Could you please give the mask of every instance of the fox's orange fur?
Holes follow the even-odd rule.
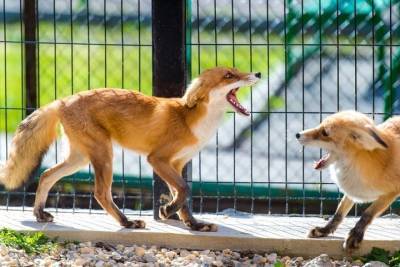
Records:
[[[143,221],[129,221],[114,204],[111,194],[112,174],[112,141],[146,156],[154,171],[169,185],[173,198],[170,203],[160,208],[160,217],[166,218],[177,212],[181,219],[194,230],[211,231],[216,229],[215,225],[198,223],[191,215],[186,204],[188,188],[181,174],[183,166],[202,148],[215,131],[228,105],[227,97],[237,88],[254,84],[260,75],[251,73],[244,73],[232,68],[217,67],[203,72],[188,88],[184,97],[171,99],[148,96],[136,92],[119,89],[100,89],[79,93],[51,103],[34,112],[20,124],[14,138],[9,158],[4,167],[0,169],[0,180],[8,189],[19,187],[39,165],[42,157],[56,137],[56,127],[60,122],[69,141],[70,153],[66,160],[45,171],[40,179],[35,202],[34,213],[38,221],[53,221],[53,216],[43,210],[49,190],[58,180],[79,170],[90,162],[95,170],[95,197],[104,209],[125,227],[144,227]]]
[[[373,219],[386,210],[389,206],[400,194],[400,117],[394,117],[379,125],[375,125],[373,121],[365,115],[354,111],[343,111],[327,117],[318,127],[301,132],[296,135],[300,143],[306,146],[316,146],[328,151],[329,155],[315,165],[318,170],[330,166],[331,177],[345,195],[340,204],[334,217],[325,227],[317,227],[310,232],[309,237],[318,237],[325,236],[335,231],[342,219],[351,209],[355,202],[373,202],[362,215],[360,220],[352,230],[344,245],[348,251],[358,248],[367,227]]]

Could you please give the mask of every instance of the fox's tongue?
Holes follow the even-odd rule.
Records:
[[[250,112],[240,104],[236,96],[236,92],[237,92],[239,88],[234,88],[236,89],[232,89],[227,95],[226,98],[227,100],[232,106],[236,111],[246,116],[249,116],[250,114]]]
[[[328,160],[329,156],[329,153],[322,156],[322,158],[315,162],[314,163],[313,165],[314,169],[318,170],[323,168],[326,164]]]

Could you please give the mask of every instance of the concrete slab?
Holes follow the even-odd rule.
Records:
[[[100,213],[89,214],[89,210],[79,210],[75,214],[70,210],[64,210],[58,209],[53,223],[37,223],[30,209],[20,210],[8,210],[0,209],[0,227],[6,227],[21,231],[42,231],[53,237],[58,237],[62,240],[101,241],[118,244],[145,244],[176,248],[199,249],[197,250],[212,249],[253,250],[257,251],[276,252],[283,255],[308,257],[326,253],[331,256],[336,257],[343,256],[342,245],[344,238],[358,218],[347,218],[335,234],[328,238],[316,239],[310,239],[305,236],[312,226],[323,225],[327,222],[323,218],[311,217],[289,217],[240,214],[240,216],[217,215],[205,214],[195,216],[202,220],[219,224],[219,230],[215,233],[203,233],[191,231],[178,221],[170,220],[159,222],[152,219],[149,212],[142,216],[130,215],[129,218],[146,220],[147,228],[142,230],[125,229],[120,227],[110,216]],[[367,231],[363,245],[358,254],[365,254],[374,246],[384,248],[392,251],[400,249],[400,218],[377,218]]]

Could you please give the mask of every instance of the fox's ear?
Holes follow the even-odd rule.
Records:
[[[195,107],[197,103],[200,98],[200,94],[202,83],[200,79],[198,78],[193,80],[186,90],[184,97],[185,103],[189,108]]]
[[[388,147],[387,143],[381,138],[378,132],[373,126],[367,125],[363,129],[357,128],[358,129],[353,129],[351,133],[352,138],[367,150],[383,149],[387,149]]]

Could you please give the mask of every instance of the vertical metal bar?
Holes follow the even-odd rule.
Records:
[[[270,40],[269,35],[270,37],[269,12],[269,4],[270,4],[269,0],[267,0],[267,17],[266,15],[267,23],[267,56],[267,107],[268,113],[270,110],[270,77]],[[268,177],[268,214],[271,214],[271,208],[272,204],[271,195],[271,178],[270,174],[271,170],[270,151],[271,153],[270,145],[271,137],[270,139],[271,130],[270,132],[271,126],[271,117],[270,115],[268,120],[267,135],[267,142],[268,146],[267,151],[267,155]]]
[[[216,165],[216,176],[217,196],[216,210],[217,214],[219,212],[220,202],[220,194],[219,187],[220,189],[219,182],[219,132],[217,129],[216,136],[215,159]],[[213,31],[214,35],[214,44],[215,62],[215,66],[219,65],[218,64],[218,46],[217,25],[217,16],[216,9],[217,1],[215,0],[213,1],[214,11],[213,15],[214,23],[214,27]]]
[[[284,67],[284,77],[285,83],[284,88],[285,110],[284,114],[285,118],[285,214],[288,214],[289,210],[288,203],[288,181],[287,176],[288,172],[287,163],[288,163],[287,158],[288,145],[287,132],[288,123],[287,122],[287,91],[288,69],[288,53],[289,47],[288,49],[287,34],[287,1],[289,0],[284,0],[284,6],[283,4],[284,14]]]
[[[124,9],[123,0],[121,0],[120,3],[120,18],[121,24],[120,28],[121,32],[121,88],[125,88],[125,78],[124,74],[125,70],[124,65],[124,54],[125,56],[124,49],[124,22],[123,18],[124,14]],[[123,198],[122,209],[125,214],[126,202],[126,188],[125,167],[125,155],[123,147],[121,152],[122,160],[122,196]]]
[[[87,30],[87,43],[88,63],[87,67],[88,66],[87,70],[88,80],[87,89],[90,90],[91,88],[91,51],[90,32],[90,0],[87,0],[86,5],[86,10]],[[91,190],[89,198],[89,213],[93,212],[92,211],[93,205],[93,193]],[[89,166],[89,177],[93,182],[92,172],[92,168],[90,164]]]
[[[304,0],[301,0],[301,41],[302,47],[301,45],[302,53],[301,51],[302,61],[302,129],[306,128],[305,127],[305,90],[304,92],[305,84],[305,58],[304,54],[305,50],[304,44],[305,40],[304,31]],[[303,199],[302,206],[302,214],[304,217],[306,213],[305,204],[306,206],[305,199],[306,196],[305,191],[305,150],[303,146],[302,153],[302,194]]]
[[[355,110],[359,109],[358,108],[358,103],[357,80],[357,26],[357,0],[354,0],[354,53],[355,53],[354,57],[355,61],[354,65],[355,89],[354,87],[355,93]]]
[[[318,18],[319,30],[319,82],[319,91],[320,101],[319,105],[320,113],[319,111],[320,123],[322,120],[322,12],[321,1],[323,0],[319,0]],[[320,172],[319,178],[320,208],[320,216],[324,215],[323,214],[323,197],[322,172]],[[320,156],[322,156],[322,152],[320,149]]]
[[[74,94],[74,47],[73,42],[74,44],[73,37],[73,0],[70,0],[69,6],[70,10],[70,43],[71,41],[70,47],[71,67],[70,65],[71,79],[71,95]],[[76,185],[75,174],[72,178],[72,187],[73,193],[72,191],[73,205],[72,212],[74,213],[75,212],[76,204]]]
[[[375,15],[376,17],[375,10],[375,4],[374,0],[372,0],[372,4],[371,2],[372,8],[372,116],[374,120],[375,118],[375,86],[376,88],[375,81],[376,83],[375,78]]]
[[[4,90],[5,118],[5,128],[6,132],[5,139],[5,145],[6,159],[8,159],[8,104],[7,83],[7,37],[6,10],[6,4],[5,0],[3,0],[3,24],[4,44]],[[8,211],[10,199],[10,192],[8,191],[7,190],[6,208]]]
[[[24,35],[25,57],[25,65],[26,97],[26,116],[32,113],[37,107],[37,84],[36,79],[37,75],[36,60],[36,29],[37,21],[36,12],[37,0],[24,0],[24,8],[23,12],[24,22]]]
[[[251,86],[250,91],[250,109],[251,113],[250,120],[251,129],[250,134],[250,175],[251,185],[250,183],[251,189],[251,207],[250,211],[252,215],[254,212],[254,203],[255,199],[254,195],[253,162],[254,159],[253,154],[253,143],[254,145],[253,139],[254,133],[253,124],[254,120],[253,113],[253,89]],[[249,46],[250,68],[251,73],[253,70],[253,52],[252,47],[253,49],[252,34],[252,26],[251,5],[251,0],[249,0],[249,4],[248,8],[249,14]]]
[[[142,71],[141,50],[142,39],[141,38],[141,9],[140,0],[138,0],[137,4],[138,24],[138,41],[139,45],[138,50],[139,54],[138,63],[138,82],[139,92],[141,92],[142,88],[142,79],[141,75]],[[140,207],[139,212],[140,216],[142,214],[144,198],[142,182],[142,156],[139,156],[139,169],[140,191]]]
[[[106,0],[104,0],[103,3],[103,14],[104,32],[104,80],[104,86],[107,87],[107,17],[106,10],[107,6],[106,4]]]
[[[178,97],[183,95],[185,89],[187,76],[185,45],[185,16],[186,0],[172,0],[170,1],[152,1],[152,40],[153,66],[153,95],[161,97]],[[158,212],[160,205],[160,198],[161,194],[168,194],[168,188],[156,173],[154,173],[153,192],[153,204],[154,218],[159,220]],[[190,171],[185,167],[182,175],[186,180],[190,176]]]
[[[201,46],[200,41],[200,19],[199,8],[200,10],[199,4],[199,0],[197,0],[196,5],[197,28],[197,44],[198,42],[197,51],[197,58],[198,76],[201,72],[201,63],[200,59],[201,55],[200,50]],[[203,211],[203,204],[204,200],[203,195],[203,191],[202,184],[203,186],[202,177],[202,155],[200,150],[199,155],[199,174],[200,194],[200,213],[204,212]]]
[[[20,39],[21,67],[21,77],[24,77],[24,59],[23,34],[24,25],[23,24],[23,1],[19,0],[19,14],[20,34]],[[21,109],[21,121],[24,117],[26,112],[23,112],[24,98],[25,94],[24,90],[24,86],[25,82],[24,79],[21,79],[21,94],[22,98]],[[25,211],[26,197],[27,196],[26,185],[24,185],[23,188],[23,193],[22,210]]]
[[[233,112],[233,124],[234,122],[233,128],[234,126],[233,135],[234,140],[233,151],[233,172],[234,200],[233,207],[236,212],[237,208],[237,194],[236,173],[236,112]],[[231,0],[231,21],[232,41],[232,61],[233,67],[236,67],[235,52],[235,31],[234,26],[235,28],[234,21],[234,2],[235,1]]]

